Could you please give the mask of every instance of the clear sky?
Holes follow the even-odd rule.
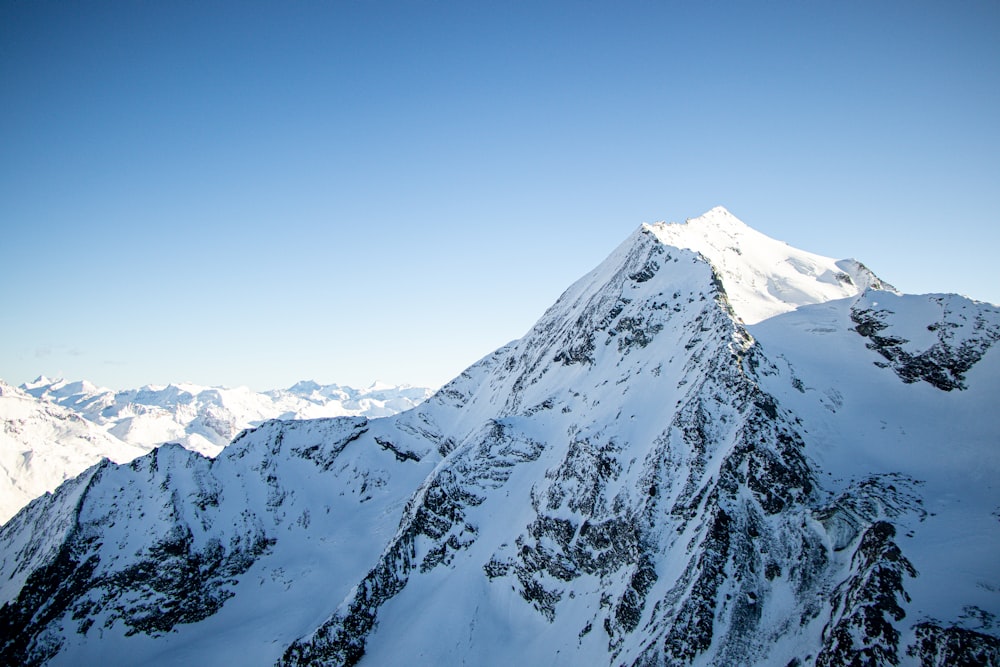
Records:
[[[373,381],[440,385],[493,349],[522,335],[567,286],[602,260],[642,222],[682,220],[723,204],[750,226],[802,249],[834,257],[856,257],[905,292],[953,292],[1000,303],[1000,1],[948,1],[520,2],[348,1],[244,2],[32,2],[12,0],[0,6],[0,378],[17,385],[40,374],[93,381],[115,389],[176,381],[270,389],[307,378],[363,387]]]

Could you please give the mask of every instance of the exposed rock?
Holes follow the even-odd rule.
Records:
[[[935,333],[937,339],[925,349],[914,349],[909,340],[892,334],[893,312],[884,307],[854,307],[850,313],[857,333],[871,341],[866,347],[877,352],[887,360],[886,366],[890,366],[905,383],[924,381],[944,391],[966,388],[965,375],[1000,338],[1000,328],[994,319],[987,319],[987,313],[996,314],[997,310],[985,304],[974,304],[976,310],[971,314],[952,310],[948,299],[941,297],[928,297],[940,306],[940,319],[926,324],[927,330]]]
[[[962,540],[998,528],[993,495],[996,416],[987,409],[993,380],[972,371],[992,368],[991,346],[1000,336],[1000,313],[985,305],[950,297],[907,297],[871,288],[885,286],[859,263],[822,258],[761,240],[725,212],[713,211],[700,232],[659,225],[643,226],[603,264],[569,288],[525,337],[488,355],[414,410],[389,418],[267,422],[242,434],[214,461],[168,446],[123,467],[105,463],[29,506],[0,530],[0,661],[12,664],[186,664],[195,655],[205,663],[240,662],[286,665],[427,664],[787,665],[791,666],[996,664],[996,610],[986,592],[1000,588],[992,563],[982,564],[997,535],[976,540],[953,591],[944,606],[913,564],[940,577],[942,554],[926,547],[948,537],[951,517],[964,519]],[[885,379],[857,335],[908,384],[923,380],[952,394],[882,382],[900,391],[875,398],[850,382],[822,383],[842,365],[869,384]],[[907,431],[916,395],[925,431],[941,416],[933,399],[948,399],[948,414],[975,415],[957,440]],[[790,318],[803,344],[745,323],[752,317]]]

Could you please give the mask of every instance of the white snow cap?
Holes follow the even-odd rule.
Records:
[[[869,287],[888,288],[862,264],[854,260],[837,260],[793,248],[752,229],[722,207],[716,207],[701,216],[682,223],[664,223],[644,224],[643,229],[650,231],[665,244],[698,252],[712,264],[723,284],[734,311],[747,324],[753,324],[802,306],[855,296]]]

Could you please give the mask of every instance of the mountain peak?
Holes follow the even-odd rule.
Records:
[[[489,354],[413,410],[382,419],[353,416],[303,421],[271,420],[241,434],[214,460],[165,446],[125,466],[104,463],[29,505],[0,529],[0,664],[276,664],[281,666],[421,663],[671,665],[1000,664],[997,496],[1000,365],[1000,311],[957,297],[912,297],[871,291],[875,279],[861,265],[796,250],[746,227],[722,208],[682,225],[644,225],[562,294],[525,336]],[[164,398],[138,392],[123,396],[134,423],[154,410],[135,410],[138,400]],[[383,400],[344,388],[342,405]],[[0,436],[24,431],[27,420],[16,416]],[[214,410],[197,424],[228,422],[227,413]],[[730,305],[745,319],[770,318],[754,327],[740,327]],[[11,460],[21,463],[28,448],[16,442]],[[274,393],[290,416],[289,393]],[[45,419],[56,428],[75,420]]]
[[[288,392],[298,394],[305,394],[307,395],[315,391],[319,391],[323,386],[313,380],[300,380],[287,389]]]
[[[882,288],[888,287],[861,264],[852,260],[838,260],[797,249],[754,230],[723,207],[716,207],[702,215],[682,223],[663,223],[647,224],[642,226],[666,245],[697,251],[712,265],[726,290],[734,311],[746,324],[752,324],[795,309],[801,306],[856,296],[869,287]]]
[[[694,218],[690,218],[685,222],[688,224],[694,223],[696,225],[710,225],[718,227],[727,227],[748,228],[748,226],[723,206],[716,206],[700,216]]]

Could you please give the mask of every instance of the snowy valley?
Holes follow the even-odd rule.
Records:
[[[294,411],[243,432],[213,426],[241,419],[262,420],[252,402],[185,422],[186,446],[166,445],[122,464],[104,461],[29,504],[0,529],[0,663],[29,665],[224,664],[269,665],[499,664],[596,665],[1000,665],[1000,377],[1000,307],[954,295],[902,295],[857,261],[826,258],[765,237],[719,207],[685,223],[643,225],[548,309],[526,335],[483,358],[430,397],[394,415]],[[84,427],[81,438],[98,450],[106,436],[128,447],[128,434],[169,430],[142,424],[141,390],[124,398],[42,380],[2,393]],[[236,439],[220,450],[204,450],[213,432]],[[46,429],[42,440],[66,435]]]

